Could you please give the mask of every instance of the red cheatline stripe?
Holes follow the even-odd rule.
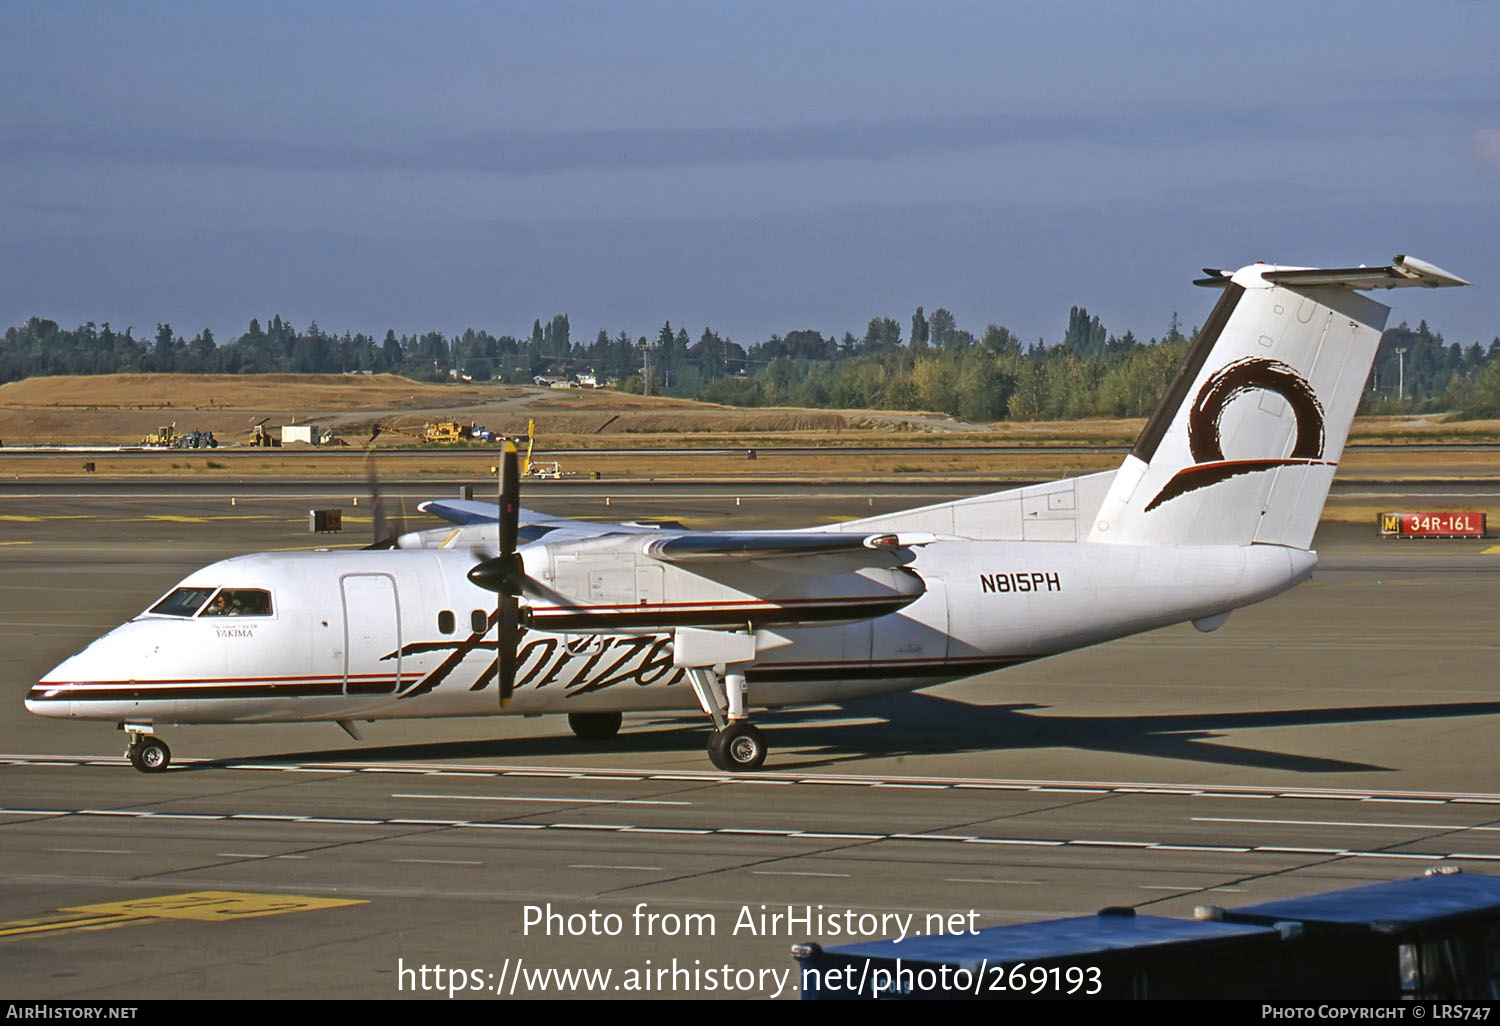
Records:
[[[642,603],[638,604],[529,606],[532,615],[556,612],[599,612],[612,611],[631,612],[652,611],[664,609],[675,610],[732,611],[763,608],[774,609],[798,606],[849,605],[864,603],[887,603],[901,601],[909,597],[901,594],[892,595],[795,599],[789,599],[772,602],[767,600],[750,600],[723,602]]]

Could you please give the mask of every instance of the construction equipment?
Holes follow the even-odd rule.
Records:
[[[171,447],[175,449],[199,449],[218,448],[218,443],[211,431],[206,430],[188,432],[177,436],[173,441]]]
[[[159,427],[151,434],[144,437],[140,444],[145,447],[162,448],[169,448],[173,446],[177,438],[174,424]]]
[[[472,436],[472,425],[464,425],[454,421],[432,422],[424,426],[425,441],[441,443],[455,443],[469,440]]]
[[[425,423],[420,430],[395,426],[377,424],[373,426],[371,440],[383,433],[393,433],[403,435],[425,443],[451,444],[469,441],[479,436],[479,430],[474,425],[451,421]]]
[[[567,476],[572,476],[572,472],[563,472],[558,461],[532,461],[535,431],[535,419],[528,419],[528,432],[524,438],[515,438],[518,445],[523,439],[527,446],[522,462],[522,476],[538,479],[560,479]]]
[[[271,418],[266,417],[253,425],[249,432],[249,444],[253,447],[277,447],[281,446],[281,440],[270,431],[265,428],[265,424]]]

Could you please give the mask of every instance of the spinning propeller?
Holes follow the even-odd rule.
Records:
[[[405,499],[400,500],[399,512],[395,518],[388,518],[385,509],[385,500],[381,493],[373,452],[367,454],[366,463],[367,480],[369,485],[373,535],[372,544],[366,547],[372,549],[389,549],[398,547],[398,540],[406,531]]]
[[[521,627],[519,597],[524,590],[534,590],[535,584],[526,576],[523,559],[517,551],[519,511],[519,472],[517,450],[514,442],[506,441],[502,452],[498,526],[498,548],[496,554],[477,563],[467,574],[468,579],[477,586],[497,593],[499,633],[497,650],[500,706],[504,708],[509,703],[514,687]]]

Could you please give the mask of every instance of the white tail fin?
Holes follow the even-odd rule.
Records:
[[[1399,255],[1390,267],[1323,270],[1252,265],[1232,274],[1215,271],[1197,283],[1225,289],[1164,399],[1120,469],[1089,534],[1089,541],[1134,544],[1272,544],[1309,548],[1385,324],[1388,308],[1354,290],[1408,285],[1433,287],[1468,284],[1432,265]]]

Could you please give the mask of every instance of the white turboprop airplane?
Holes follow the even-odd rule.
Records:
[[[712,720],[709,759],[723,770],[754,770],[768,750],[746,709],[828,702],[925,687],[1180,622],[1213,631],[1238,607],[1266,599],[1310,577],[1317,559],[1309,548],[1389,310],[1357,290],[1468,283],[1426,262],[1398,255],[1386,268],[1314,269],[1253,265],[1201,279],[1223,292],[1154,416],[1119,469],[834,525],[794,531],[710,532],[555,518],[518,509],[515,448],[507,444],[500,504],[436,500],[421,507],[457,526],[390,536],[371,550],[245,555],[197,570],[142,613],[46,674],[26,696],[27,709],[42,716],[114,721],[131,735],[127,756],[141,771],[163,771],[172,757],[153,725],[334,720],[357,740],[359,719],[563,713],[581,738],[613,736],[625,711],[699,709]]]

